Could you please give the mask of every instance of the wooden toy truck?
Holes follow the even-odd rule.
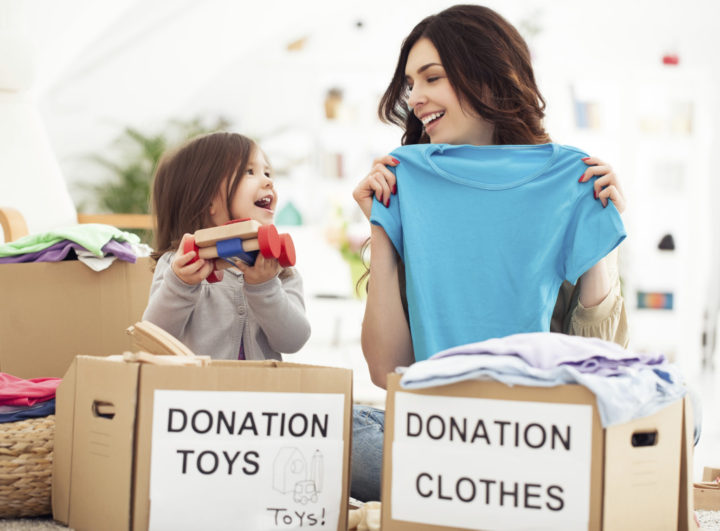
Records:
[[[196,231],[191,239],[187,240],[183,252],[195,251],[197,255],[191,263],[199,258],[214,260],[215,270],[220,270],[235,266],[235,261],[239,260],[250,265],[254,264],[259,252],[266,258],[276,258],[282,267],[289,267],[294,265],[296,261],[295,251],[293,241],[288,233],[279,234],[274,225],[262,225],[257,221],[247,218],[246,219],[232,220],[223,225]],[[208,282],[217,282],[218,279],[214,272],[207,278]]]

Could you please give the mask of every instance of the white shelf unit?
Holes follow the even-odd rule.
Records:
[[[631,71],[596,73],[591,77],[555,80],[549,95],[559,101],[564,94],[565,104],[550,99],[549,115],[554,121],[551,131],[557,141],[574,145],[602,158],[616,169],[628,201],[627,211],[622,215],[629,235],[620,250],[620,268],[630,327],[630,348],[636,351],[662,352],[688,375],[701,371],[710,362],[703,338],[714,338],[717,303],[713,300],[712,273],[718,269],[712,249],[715,244],[713,201],[714,187],[710,177],[715,107],[713,78],[707,70],[659,65]],[[638,294],[642,293],[672,293],[672,309],[639,308]],[[675,245],[672,251],[658,249],[658,244],[667,233],[672,235]]]

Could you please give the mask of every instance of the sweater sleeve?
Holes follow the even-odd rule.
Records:
[[[622,295],[616,260],[609,260],[609,271],[613,285],[610,291],[603,301],[595,307],[585,308],[576,297],[575,300],[576,304],[571,307],[568,334],[585,337],[595,337],[616,343],[623,347],[627,347],[629,340],[627,317],[624,299]]]
[[[624,298],[618,293],[611,291],[603,302],[593,308],[585,308],[579,301],[574,309],[570,322],[569,334],[584,337],[595,337],[616,343],[623,347],[627,347],[629,341],[627,319]]]
[[[149,301],[142,318],[160,327],[177,338],[183,338],[185,328],[191,316],[201,293],[200,285],[188,285],[177,277],[170,266],[170,261],[173,253],[166,253],[157,262],[150,290]]]
[[[260,284],[245,284],[245,294],[248,305],[251,309],[258,324],[265,334],[271,348],[282,353],[294,353],[300,350],[310,337],[310,325],[305,310],[302,281],[300,275],[296,269],[290,268],[282,274]]]

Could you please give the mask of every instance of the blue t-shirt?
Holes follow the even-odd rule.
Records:
[[[391,153],[401,163],[392,169],[397,177],[397,195],[392,197],[389,208],[374,200],[371,222],[382,227],[391,239],[405,266],[410,327],[416,361],[424,360],[438,351],[459,345],[517,333],[548,331],[559,288],[564,278],[572,283],[616,247],[627,236],[619,214],[611,201],[606,209],[593,195],[593,180],[583,183],[577,182],[587,167],[581,160],[586,154],[574,148],[555,144],[478,146],[438,144],[420,144],[400,147]]]

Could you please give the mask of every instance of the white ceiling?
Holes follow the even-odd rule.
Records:
[[[186,0],[0,0],[0,31],[22,31],[36,44],[36,80],[32,91],[62,167],[69,169],[77,156],[104,149],[126,124],[152,130],[170,118],[225,115],[244,133],[261,136],[286,127],[313,127],[325,93],[330,86],[341,86],[348,101],[357,103],[358,121],[375,119],[374,99],[367,94],[378,95],[389,79],[401,40],[419,19],[452,3],[434,0],[375,1],[313,0],[302,1]],[[720,61],[715,53],[720,47],[715,26],[720,16],[718,0],[668,1],[505,0],[487,2],[520,28],[533,46],[540,81],[564,70],[596,71],[599,79],[649,63],[658,64],[663,52],[679,52],[683,65],[700,65],[720,72]],[[287,51],[288,43],[306,38],[301,51]]]

